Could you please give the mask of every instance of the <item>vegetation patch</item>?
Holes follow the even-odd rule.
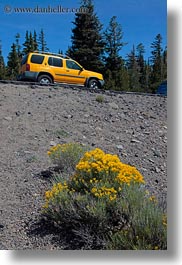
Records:
[[[48,153],[53,162],[60,166],[64,171],[71,162],[72,174],[65,178],[64,175],[60,175],[59,182],[54,183],[52,189],[45,192],[45,202],[43,206],[43,215],[46,220],[52,227],[56,227],[58,233],[69,240],[72,238],[72,242],[76,242],[73,248],[80,249],[100,249],[123,250],[159,250],[167,248],[167,219],[166,215],[158,206],[157,200],[154,196],[150,196],[149,192],[145,189],[145,181],[143,177],[135,167],[122,163],[117,155],[109,154],[98,148],[91,150],[86,149],[80,144],[69,144],[59,145],[51,148]]]

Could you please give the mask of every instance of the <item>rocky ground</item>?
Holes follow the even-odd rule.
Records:
[[[147,188],[157,197],[164,207],[167,191],[167,117],[167,99],[163,97],[126,94],[118,95],[102,95],[102,103],[97,101],[98,93],[74,89],[41,87],[29,85],[0,84],[0,184],[0,249],[61,249],[62,247],[55,243],[53,235],[45,231],[31,230],[32,224],[36,223],[40,214],[45,190],[50,186],[50,181],[47,177],[46,173],[52,165],[46,153],[50,146],[58,143],[73,142],[80,142],[95,147],[99,147],[108,152],[118,154],[123,162],[136,166],[145,178]]]

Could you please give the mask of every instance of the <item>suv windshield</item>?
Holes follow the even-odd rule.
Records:
[[[78,64],[71,60],[67,60],[66,63],[66,67],[70,69],[81,70],[82,69]]]

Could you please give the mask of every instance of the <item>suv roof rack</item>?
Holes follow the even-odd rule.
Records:
[[[40,51],[36,50],[32,52],[37,53],[39,53],[44,54],[57,56],[63,58],[72,59],[68,56],[63,54],[59,54],[50,52]]]

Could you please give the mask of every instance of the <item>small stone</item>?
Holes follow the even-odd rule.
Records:
[[[3,118],[7,121],[12,121],[12,117],[8,116]]]
[[[157,150],[153,150],[154,154],[154,156],[159,157],[161,157],[161,153]]]
[[[102,131],[102,128],[97,126],[95,129],[97,131]]]
[[[2,224],[0,224],[0,229],[3,229],[4,227],[4,225]]]
[[[121,145],[116,145],[117,149],[122,150],[123,148],[123,146]]]
[[[157,173],[161,172],[159,171],[161,170],[157,167],[155,167],[156,174]]]
[[[50,141],[50,146],[56,146],[57,145],[56,142],[52,141]]]
[[[132,139],[131,142],[132,143],[140,143],[140,141],[136,139]]]
[[[110,102],[109,105],[111,108],[116,110],[120,108],[119,107],[116,103],[112,102]]]
[[[15,112],[16,116],[20,116],[21,112],[20,114],[20,111],[16,111],[18,112]]]

